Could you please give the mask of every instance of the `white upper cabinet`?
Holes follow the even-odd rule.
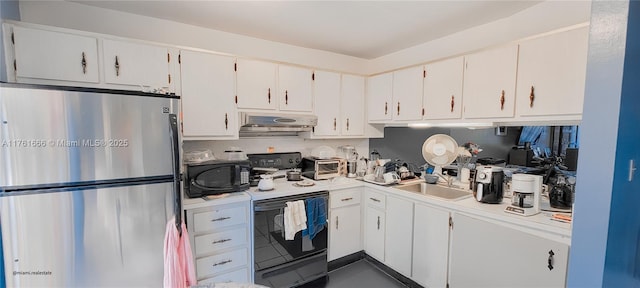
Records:
[[[175,79],[171,79],[171,75],[169,72],[169,66],[170,56],[166,47],[155,46],[130,42],[110,40],[106,39],[102,41],[103,49],[104,76],[105,82],[111,84],[132,85],[138,88],[142,86],[153,89],[158,88],[168,88]]]
[[[318,122],[314,129],[314,136],[338,136],[341,132],[341,113],[337,103],[340,103],[341,96],[341,75],[337,73],[322,71],[315,71],[314,90],[314,105],[315,113],[318,118]]]
[[[17,82],[29,82],[29,79],[71,81],[75,82],[98,83],[99,79],[97,38],[91,37],[13,26],[13,32],[14,52],[15,62],[8,65],[13,65]]]
[[[269,109],[274,110],[278,107],[277,105],[276,76],[277,64],[269,62],[245,59],[237,59],[237,107],[249,109]]]
[[[463,91],[464,103],[464,118],[506,118],[514,116],[515,104],[515,96],[516,74],[518,51],[518,45],[509,45],[506,46],[484,51],[466,56]]]
[[[225,136],[237,136],[238,132],[237,123],[237,114],[234,101],[235,93],[235,74],[234,70],[235,58],[199,52],[182,50],[180,55],[181,61],[181,86],[182,90],[181,97],[183,124],[183,137],[199,137],[203,138]]]
[[[347,136],[351,136],[364,135],[365,115],[364,109],[365,97],[365,78],[361,76],[342,74],[342,79],[340,105],[341,117],[342,121],[341,126],[341,134]]]
[[[393,72],[393,103],[391,111],[393,120],[418,120],[422,119],[422,111],[423,85],[424,73],[423,66],[419,66]]]
[[[448,119],[457,119],[461,118],[462,114],[463,99],[462,95],[463,79],[463,66],[464,68],[463,56],[454,58],[425,65],[423,101],[425,112],[423,119],[431,120]]]
[[[313,71],[306,69],[297,67],[282,65],[278,65],[278,71],[279,109],[285,111],[312,112],[312,81]]]
[[[368,121],[372,122],[390,120],[392,119],[391,113],[391,109],[393,93],[393,73],[386,73],[367,78],[367,85],[366,89],[367,99],[367,103]]]
[[[520,43],[517,85],[517,115],[525,116],[577,115],[582,113],[585,83],[589,27],[585,27],[537,38]]]

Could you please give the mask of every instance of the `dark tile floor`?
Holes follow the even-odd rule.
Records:
[[[383,288],[406,287],[401,283],[383,272],[370,263],[365,260],[361,260],[344,267],[337,269],[329,273],[327,284],[303,286],[306,288],[355,288],[359,287],[376,288]]]

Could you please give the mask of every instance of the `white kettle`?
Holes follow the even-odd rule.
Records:
[[[261,178],[258,184],[258,189],[262,191],[267,191],[272,190],[274,189],[274,185],[273,176],[269,174],[260,175]]]

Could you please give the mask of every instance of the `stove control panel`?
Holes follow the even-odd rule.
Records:
[[[301,161],[302,157],[300,152],[287,152],[285,153],[267,153],[249,154],[247,155],[251,163],[252,167],[270,168],[274,168],[282,170],[297,168]]]

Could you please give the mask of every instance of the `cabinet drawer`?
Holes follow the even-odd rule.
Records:
[[[386,197],[384,194],[378,193],[377,192],[367,191],[366,193],[366,197],[365,201],[368,206],[379,208],[383,210],[385,209],[386,205]]]
[[[195,254],[200,255],[214,252],[223,249],[240,245],[243,245],[247,243],[247,229],[244,227],[239,228],[217,233],[203,235],[194,237],[195,239]]]
[[[225,253],[213,256],[202,258],[196,259],[196,267],[197,277],[200,278],[204,277],[232,269],[238,267],[247,266],[247,248],[242,248]]]
[[[229,226],[247,223],[247,212],[245,207],[232,207],[194,214],[194,218],[193,229],[195,233],[209,231]]]
[[[198,282],[199,285],[205,284],[216,283],[227,283],[231,282],[236,283],[248,283],[250,282],[247,268],[243,268],[241,269],[229,272],[210,278],[208,278]]]
[[[360,204],[361,200],[361,193],[360,189],[349,189],[351,190],[332,192],[330,195],[330,209],[337,208],[352,205]]]

